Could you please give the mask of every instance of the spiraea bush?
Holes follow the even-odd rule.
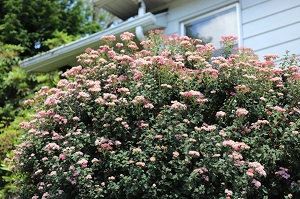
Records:
[[[211,57],[216,48],[211,44],[202,45],[200,40],[174,35],[170,37],[164,36],[161,31],[152,31],[140,47],[134,41],[134,35],[127,32],[121,35],[121,43],[116,43],[114,35],[101,38],[108,43],[96,49],[87,49],[85,53],[78,57],[79,66],[75,67],[64,73],[65,78],[60,81],[56,88],[43,87],[32,100],[25,101],[37,110],[32,121],[21,123],[24,130],[24,141],[15,152],[16,169],[24,175],[20,183],[20,198],[131,198],[181,198],[299,198],[300,172],[299,166],[300,154],[299,140],[300,110],[300,77],[298,60],[288,54],[280,65],[275,64],[276,55],[266,55],[263,61],[259,60],[249,48],[238,48],[233,51],[236,38],[232,36],[223,37],[221,43],[220,57]]]

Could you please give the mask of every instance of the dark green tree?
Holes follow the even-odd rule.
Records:
[[[89,0],[4,0],[0,2],[0,42],[8,44],[20,45],[26,49],[21,55],[21,57],[25,57],[32,56],[40,52],[49,50],[49,47],[43,43],[46,40],[55,38],[55,31],[63,32],[69,35],[78,36],[84,36],[101,30],[105,24],[101,23],[105,17],[107,13],[95,16],[96,10],[94,10],[93,1]]]
[[[106,27],[114,18],[106,12],[99,9],[95,9],[92,0],[0,0],[0,198],[10,198],[16,189],[14,182],[17,178],[11,168],[10,163],[5,161],[5,157],[10,157],[14,154],[10,152],[18,142],[21,134],[19,123],[23,120],[31,115],[30,110],[23,107],[23,101],[32,95],[43,86],[53,87],[59,79],[59,71],[45,74],[27,73],[19,67],[18,62],[22,59],[29,57],[75,40],[98,31]]]

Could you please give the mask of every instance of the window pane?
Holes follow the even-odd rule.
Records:
[[[219,41],[221,40],[221,36],[227,35],[231,35],[238,36],[237,17],[236,8],[234,7],[232,8],[227,10],[199,20],[191,23],[185,26],[186,28],[186,35],[193,38],[198,38],[202,40],[204,44],[208,43],[212,43],[216,46],[217,50],[220,46]]]

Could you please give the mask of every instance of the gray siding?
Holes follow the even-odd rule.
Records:
[[[300,56],[300,0],[240,0],[242,12],[241,12],[243,39],[243,45],[249,47],[253,48],[256,53],[261,57],[265,54],[278,54],[281,56],[285,54],[286,50],[288,50]]]
[[[166,29],[165,30],[165,34],[169,35],[174,34],[181,34],[180,29],[180,24],[185,21],[210,12],[215,10],[226,6],[231,4],[235,2],[237,2],[237,0],[179,0],[172,2],[170,6],[169,5],[168,18],[168,25]]]

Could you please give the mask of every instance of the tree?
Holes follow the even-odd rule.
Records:
[[[23,101],[44,86],[48,86],[52,87],[59,79],[59,71],[45,74],[27,73],[19,67],[18,63],[20,59],[35,55],[39,53],[70,42],[86,35],[100,30],[106,27],[108,23],[103,22],[104,19],[115,19],[105,11],[94,10],[93,5],[93,1],[89,0],[2,0],[0,3],[0,160],[1,164],[0,171],[0,198],[8,198],[7,194],[12,194],[15,188],[12,179],[15,179],[9,163],[5,162],[5,157],[12,157],[10,151],[15,148],[21,134],[19,123],[30,115],[30,109],[23,108]]]
[[[107,24],[100,23],[108,14],[105,12],[101,12],[101,14],[95,15],[98,11],[94,11],[93,2],[90,0],[5,0],[0,3],[0,42],[7,44],[20,45],[26,49],[20,56],[25,57],[32,56],[40,52],[49,50],[49,46],[45,45],[43,42],[49,39],[56,38],[55,31],[63,32],[69,35],[78,36],[84,36],[87,34],[91,34],[102,29]]]

